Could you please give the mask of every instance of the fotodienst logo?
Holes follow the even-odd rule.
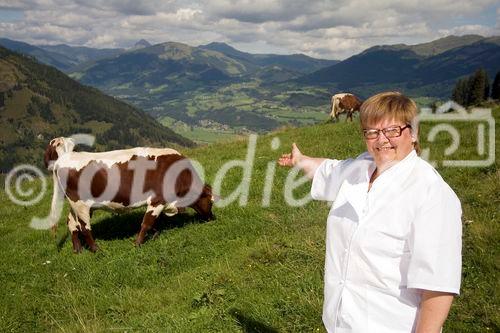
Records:
[[[424,125],[431,127],[426,136],[420,134],[420,142],[427,146],[421,153],[421,157],[426,160],[434,166],[453,167],[486,167],[492,165],[495,161],[495,119],[493,118],[491,109],[487,108],[472,108],[469,113],[464,107],[453,101],[448,101],[434,110],[430,108],[422,108],[418,118],[420,129]],[[451,141],[442,154],[446,158],[439,161],[435,160],[436,153],[433,149],[433,144],[439,134],[444,134],[448,136]],[[457,159],[450,158],[453,156],[464,155],[463,152],[467,152],[467,158]],[[471,149],[473,145],[475,149]]]

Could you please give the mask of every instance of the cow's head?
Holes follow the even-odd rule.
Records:
[[[59,138],[52,139],[45,150],[44,159],[45,167],[52,171],[54,162],[61,156],[66,153],[74,150],[75,144],[74,140],[72,138],[58,137]]]
[[[198,200],[193,204],[192,208],[195,209],[202,219],[208,221],[216,219],[212,212],[212,208],[213,204],[216,200],[216,197],[212,194],[212,190],[210,186],[205,184]]]

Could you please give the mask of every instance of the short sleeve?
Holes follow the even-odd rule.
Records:
[[[340,165],[342,161],[338,160],[327,159],[322,162],[315,172],[312,182],[311,189],[311,195],[313,199],[317,200],[334,201],[340,186],[336,186],[336,183],[339,183]]]
[[[454,293],[459,294],[461,278],[461,264],[462,230],[461,216],[462,212],[460,202],[453,191],[441,178],[440,180],[431,185],[423,204],[412,224],[411,233],[409,239],[409,247],[411,254],[407,276],[407,287],[428,290]]]

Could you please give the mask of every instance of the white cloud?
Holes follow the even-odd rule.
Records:
[[[213,0],[202,2],[190,0],[145,1],[125,0],[24,0],[20,1],[4,0],[0,4],[0,36],[36,44],[47,43],[62,43],[100,47],[127,47],[143,37],[153,43],[175,41],[196,45],[217,41],[242,46],[248,51],[259,52],[276,52],[303,53],[313,56],[335,59],[344,58],[376,44],[408,43],[412,44],[431,40],[446,35],[475,33],[485,35],[500,34],[500,9],[496,0],[410,0],[406,1],[384,0],[320,0],[316,1],[300,0]],[[23,20],[1,22],[1,9],[23,11]],[[498,19],[493,23],[483,22],[482,18],[494,9]]]
[[[33,1],[25,0],[27,1],[9,0],[2,0],[2,2],[0,2],[0,9],[17,10],[25,9],[29,9],[33,4]]]
[[[459,35],[476,34],[484,36],[500,35],[500,27],[497,25],[496,27],[492,27],[481,25],[461,25],[463,26],[458,26],[447,29],[441,29],[437,32],[443,36],[452,35]]]
[[[231,0],[219,0],[217,1],[209,1],[205,7],[208,13],[212,14],[216,18],[220,18],[233,19],[244,22],[258,23],[262,23],[270,21],[281,21],[290,20],[301,14],[309,12],[324,1],[311,2],[304,1],[278,0],[241,0],[237,1]],[[334,1],[330,1],[332,4]]]

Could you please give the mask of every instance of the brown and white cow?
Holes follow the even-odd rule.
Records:
[[[360,109],[362,102],[359,98],[352,94],[348,93],[340,93],[332,96],[331,100],[330,109],[331,110],[330,115],[330,119],[337,121],[341,113],[346,113],[346,122],[349,118],[352,122],[352,114]]]
[[[204,221],[213,219],[212,209],[213,199],[211,188],[202,182],[189,160],[174,149],[144,148],[136,148],[96,153],[72,151],[76,143],[70,138],[59,137],[50,141],[45,152],[44,161],[47,168],[52,171],[55,183],[51,210],[55,210],[56,198],[65,195],[71,207],[67,222],[68,228],[72,236],[73,250],[77,254],[83,249],[78,236],[81,235],[91,251],[95,252],[97,247],[91,233],[90,221],[93,210],[101,208],[120,211],[143,206],[148,206],[135,242],[137,246],[142,244],[147,233],[153,226],[158,216],[163,212],[168,216],[175,215],[181,208],[192,207]],[[53,227],[58,222],[52,220]]]

